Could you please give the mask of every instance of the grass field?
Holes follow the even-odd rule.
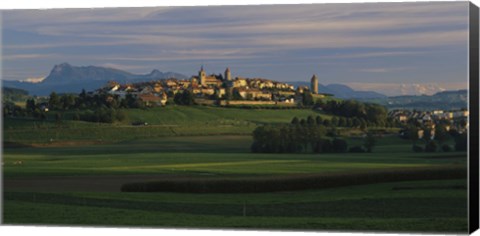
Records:
[[[386,136],[378,140],[373,153],[285,154],[250,154],[251,132],[258,124],[289,122],[294,115],[302,118],[319,113],[307,110],[245,110],[232,108],[197,107],[169,107],[150,110],[129,110],[127,122],[112,124],[95,124],[83,122],[65,121],[59,125],[52,121],[42,122],[28,120],[6,119],[4,125],[4,140],[9,144],[3,151],[2,165],[4,180],[4,223],[9,224],[36,224],[171,227],[324,230],[350,230],[424,232],[448,232],[465,233],[467,229],[467,185],[465,178],[386,182],[379,180],[375,183],[302,190],[259,193],[178,193],[170,192],[142,193],[120,192],[125,183],[159,181],[209,179],[215,180],[247,178],[253,179],[270,178],[276,179],[304,176],[352,175],[380,171],[430,170],[447,167],[466,169],[467,161],[465,152],[412,153],[410,141],[393,136]],[[362,144],[362,138],[346,138],[350,146]],[[133,126],[128,123],[137,120],[148,122],[149,126]],[[189,116],[197,118],[189,124]]]
[[[461,232],[467,231],[466,180],[450,180],[448,181],[423,181],[388,183],[309,191],[254,194],[207,194],[203,195],[166,193],[128,193],[56,192],[52,193],[6,192],[4,196],[6,202],[4,218],[6,224],[97,225],[110,226],[116,225],[129,226],[183,227],[210,228],[214,227],[229,228],[290,229],[396,231]]]
[[[279,110],[265,109],[257,109],[253,110],[232,108],[224,108],[205,106],[166,106],[168,107],[152,108],[148,110],[134,109],[125,110],[128,118],[124,121],[111,124],[64,120],[60,124],[56,122],[51,114],[46,122],[32,119],[20,119],[4,118],[4,141],[16,143],[25,143],[46,144],[58,142],[62,145],[66,142],[79,142],[98,143],[113,142],[170,136],[199,135],[250,135],[257,125],[268,123],[283,123],[290,122],[294,116],[303,118],[320,115],[324,118],[330,118],[330,116],[306,109]],[[149,126],[132,126],[131,123],[137,121],[147,122]]]

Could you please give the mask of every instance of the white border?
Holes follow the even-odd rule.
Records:
[[[270,4],[290,4],[313,3],[342,3],[391,2],[419,2],[414,0],[224,0],[220,1],[210,0],[180,0],[172,1],[150,0],[138,0],[134,1],[128,0],[74,0],[67,1],[51,0],[33,0],[29,1],[25,0],[19,0],[15,1],[11,0],[0,1],[0,9],[41,9],[64,8],[87,8],[110,7],[141,7],[164,6],[198,6],[221,5],[247,5]],[[436,2],[446,2],[457,1],[459,0],[433,0]],[[480,1],[480,0],[471,0],[478,6]]]
[[[360,235],[364,236],[393,235],[400,235],[398,234],[349,233],[293,232],[244,231],[220,230],[154,229],[113,228],[95,228],[73,227],[55,227],[33,226],[0,226],[0,235],[32,235],[39,236],[46,235],[50,236],[63,235],[73,236],[96,235],[113,235],[117,236],[130,235],[136,235],[140,236],[147,235],[175,235],[217,236],[230,235],[235,236],[239,235],[260,236],[305,236],[316,235],[343,236]],[[225,0],[221,1],[207,0],[178,0],[174,1],[138,0],[133,1],[129,0],[72,0],[68,1],[50,0],[37,0],[33,1],[21,0],[0,0],[0,9],[42,9],[65,8],[93,8],[116,7],[141,7],[164,6],[197,6],[220,5],[246,5],[269,4],[289,4],[312,3],[351,3],[374,2],[418,2],[414,0],[391,0],[387,1],[377,0],[241,0]],[[480,7],[480,0],[472,0],[473,3]],[[480,230],[472,235],[480,236]],[[434,0],[437,2],[449,0]],[[2,203],[0,203],[0,210],[2,210]],[[0,46],[1,44],[1,33],[0,35]],[[0,62],[0,73],[1,71],[1,60]],[[0,47],[0,56],[1,54],[1,45]],[[2,180],[0,175],[0,182]],[[427,236],[427,234],[422,235]]]

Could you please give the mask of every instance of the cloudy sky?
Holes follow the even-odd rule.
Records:
[[[376,3],[252,6],[170,7],[152,8],[71,9],[53,10],[11,10],[2,12],[3,56],[3,80],[22,80],[47,76],[53,66],[65,62],[79,66],[95,65],[122,69],[133,73],[146,74],[153,69],[178,72],[187,75],[196,74],[202,63],[208,73],[222,73],[227,66],[231,68],[233,76],[261,77],[282,81],[304,81],[317,74],[322,84],[343,83],[361,90],[375,90],[390,95],[421,92],[428,93],[444,90],[467,88],[468,16],[468,2],[409,3]]]

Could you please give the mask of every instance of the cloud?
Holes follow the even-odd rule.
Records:
[[[16,60],[35,59],[50,58],[58,56],[57,54],[12,54],[10,55],[6,55],[2,56],[2,59],[5,60],[11,61]]]
[[[145,69],[150,67],[143,65],[130,65],[126,64],[108,63],[102,63],[97,66],[110,68],[127,71],[132,70]]]
[[[466,34],[468,20],[463,3],[414,4],[414,3],[392,4],[328,4],[281,6],[254,6],[197,8],[191,7],[115,9],[98,9],[31,11],[22,11],[6,12],[4,27],[19,28],[45,36],[60,37],[75,37],[69,42],[37,44],[28,47],[39,48],[77,46],[156,45],[161,44],[176,48],[184,47],[195,48],[219,46],[228,47],[242,46],[247,47],[273,47],[277,46],[295,48],[304,47],[421,47],[426,45],[439,46],[465,43],[461,40]],[[424,29],[420,32],[411,31],[415,29]],[[442,27],[435,30],[427,27]],[[13,45],[18,48],[23,45]]]
[[[368,73],[385,73],[401,71],[410,70],[414,68],[402,67],[385,67],[383,68],[362,68],[358,69],[358,71]]]
[[[47,60],[33,64],[37,60],[46,59],[76,63],[92,63],[130,70],[141,69],[142,63],[152,65],[157,62],[186,70],[187,61],[202,61],[215,60],[224,63],[238,63],[237,67],[248,68],[268,65],[267,73],[278,73],[278,78],[289,79],[294,73],[286,75],[285,71],[316,71],[318,66],[330,63],[342,64],[351,73],[358,73],[359,66],[363,67],[363,74],[371,73],[391,75],[393,65],[373,63],[385,58],[389,63],[406,61],[410,63],[418,62],[420,67],[433,60],[444,61],[449,59],[438,55],[446,55],[445,50],[451,50],[450,56],[466,53],[468,45],[468,2],[447,2],[439,3],[308,4],[298,5],[188,7],[89,9],[33,10],[2,11],[4,32],[11,34],[4,43],[4,60],[14,62],[6,64],[8,71],[20,67],[40,70],[40,65],[45,66]],[[432,71],[431,80],[439,73]],[[354,58],[363,59],[354,61],[362,65],[351,63]],[[424,71],[433,69],[425,65]],[[343,77],[354,77],[342,73]],[[451,70],[458,74],[462,72]]]
[[[368,68],[366,69],[360,69],[359,71],[363,72],[376,73],[385,73],[391,70],[387,69],[388,68]]]
[[[43,81],[46,77],[32,77],[30,78],[25,79],[23,80],[19,80],[23,82],[35,83],[39,83]]]

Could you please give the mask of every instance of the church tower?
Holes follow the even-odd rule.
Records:
[[[206,73],[203,67],[203,66],[202,64],[201,69],[199,72],[198,79],[200,80],[200,84],[203,86],[206,85]]]
[[[224,79],[227,81],[231,81],[231,73],[229,68],[227,67],[224,74]]]
[[[311,88],[310,88],[312,93],[314,94],[318,94],[318,79],[316,75],[314,74],[312,78],[311,79]]]

